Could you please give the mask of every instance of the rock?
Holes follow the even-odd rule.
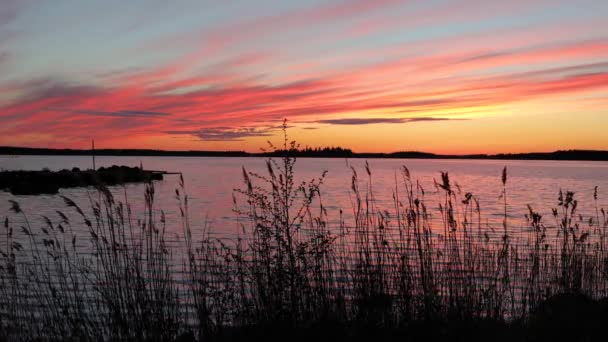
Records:
[[[60,188],[70,188],[77,187],[96,186],[101,184],[109,186],[135,182],[146,182],[154,180],[163,180],[163,172],[144,171],[137,167],[117,166],[113,166],[109,168],[101,168],[96,171],[92,170],[88,170],[82,171],[78,168],[66,169],[55,172],[47,170],[37,171],[4,171],[0,172],[0,190],[10,191],[14,195],[24,195],[57,194]]]

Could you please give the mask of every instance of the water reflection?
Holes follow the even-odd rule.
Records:
[[[377,159],[369,160],[376,203],[380,209],[392,210],[394,206],[392,195],[396,188],[401,190],[399,170],[405,164],[410,171],[412,179],[416,179],[425,191],[425,197],[430,210],[436,210],[439,204],[433,179],[439,179],[441,170],[449,172],[451,180],[462,191],[456,196],[463,199],[466,192],[471,192],[479,199],[486,224],[500,224],[503,207],[499,197],[502,191],[500,176],[503,167],[507,166],[509,172],[508,191],[508,210],[514,227],[523,227],[528,203],[545,217],[550,217],[551,209],[557,204],[557,195],[560,188],[575,191],[579,202],[579,214],[594,214],[593,193],[594,186],[599,186],[600,192],[599,205],[605,207],[608,202],[602,195],[608,187],[608,163],[599,162],[451,160],[400,160]],[[242,166],[251,171],[263,173],[266,169],[264,158],[139,157],[97,157],[97,166],[125,165],[130,166],[143,165],[145,169],[175,171],[183,173],[190,200],[191,219],[194,227],[201,226],[205,223],[219,236],[232,236],[237,231],[236,216],[233,211],[233,189],[242,187]],[[296,162],[296,176],[301,180],[309,180],[327,170],[327,177],[322,189],[323,200],[328,211],[330,221],[337,224],[338,212],[341,208],[348,217],[350,211],[351,166],[358,170],[363,182],[365,160],[326,159],[302,158]],[[15,158],[0,157],[0,169],[21,169],[38,170],[46,167],[52,170],[76,167],[85,169],[91,166],[91,158],[78,156],[24,156]],[[9,213],[8,199],[18,200],[36,224],[41,215],[57,217],[55,210],[66,207],[60,197],[47,195],[22,197],[0,192],[0,217],[10,216],[12,220],[20,220]],[[174,192],[178,184],[178,176],[167,176],[164,181],[156,183],[156,208],[165,212],[169,232],[177,238],[180,232],[179,214]],[[111,188],[117,199],[130,202],[136,215],[142,212],[143,184],[131,184],[124,187]],[[97,194],[89,188],[61,189],[60,194],[70,197],[87,209]]]

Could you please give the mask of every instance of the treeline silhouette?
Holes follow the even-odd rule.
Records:
[[[270,152],[262,153],[263,156],[270,156],[281,157],[286,155],[292,157],[314,157],[337,158],[347,158],[356,157],[357,154],[350,149],[339,147],[318,147],[314,148],[306,147],[302,149],[298,149],[278,150]]]
[[[307,147],[302,149],[295,148],[284,150],[277,150],[270,152],[264,152],[254,153],[242,151],[207,151],[201,150],[177,151],[145,149],[103,149],[95,150],[94,154],[100,156],[172,156],[195,157],[259,157],[278,156],[328,158],[360,158],[371,159],[375,158],[414,159],[484,159],[507,160],[562,160],[585,161],[608,161],[608,151],[598,150],[561,150],[550,152],[517,153],[505,154],[474,154],[460,155],[438,154],[416,151],[402,151],[389,153],[353,152],[350,148],[336,147]],[[22,147],[0,146],[0,155],[69,155],[78,156],[83,155],[90,156],[93,152],[88,149],[55,149]]]

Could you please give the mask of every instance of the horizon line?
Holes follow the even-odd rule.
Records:
[[[483,153],[455,154],[436,153],[412,150],[408,151],[378,152],[355,152],[348,148],[338,147],[323,147],[316,150],[297,150],[295,157],[342,158],[380,158],[455,159],[463,158],[474,159],[520,159],[559,160],[577,160],[608,161],[608,150],[580,149],[560,149],[552,151],[536,152]],[[0,155],[89,155],[93,154],[109,156],[205,156],[205,155],[222,157],[264,157],[282,154],[285,150],[250,152],[242,150],[174,150],[131,148],[108,148],[96,149],[28,147],[22,146],[0,146]]]

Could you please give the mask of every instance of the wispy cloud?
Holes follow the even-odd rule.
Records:
[[[418,122],[432,122],[441,121],[460,120],[464,119],[447,118],[431,117],[414,117],[412,118],[350,118],[330,119],[326,119],[314,121],[315,123],[335,125],[359,125],[382,124],[398,124]]]
[[[131,118],[135,118],[166,117],[170,115],[169,113],[158,112],[148,111],[124,110],[114,111],[104,111],[82,110],[76,111],[76,113],[91,115],[102,116],[118,117]]]
[[[202,128],[198,130],[188,130],[166,131],[165,134],[176,135],[190,135],[198,138],[204,141],[242,141],[246,138],[257,137],[268,137],[272,136],[277,127],[267,127],[263,128],[253,127],[236,128],[224,127],[214,127],[212,128]]]
[[[10,56],[8,52],[4,51],[0,51],[0,65],[1,65],[9,61]]]
[[[26,1],[14,0],[2,0],[0,3],[0,26],[7,24],[14,20],[17,16],[20,10],[22,2]]]

